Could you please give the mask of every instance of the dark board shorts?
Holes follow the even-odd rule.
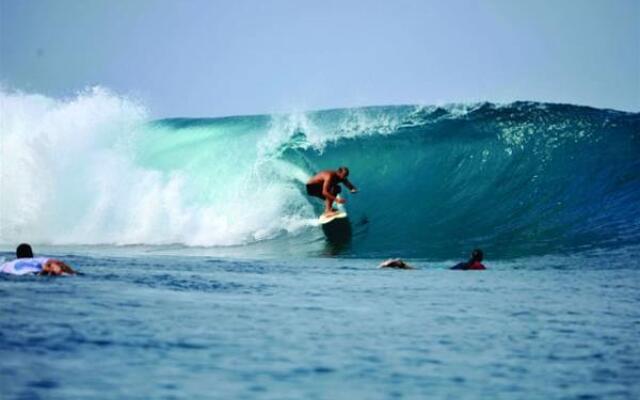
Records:
[[[308,195],[318,197],[324,199],[324,196],[322,192],[322,184],[307,184],[306,187],[307,193]],[[332,189],[332,193],[334,196],[341,192],[341,188],[339,185],[335,185]]]

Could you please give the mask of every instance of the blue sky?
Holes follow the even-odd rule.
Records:
[[[219,116],[366,105],[531,100],[572,103],[635,111],[640,111],[640,2],[632,0],[408,1],[204,1],[0,0],[0,81],[4,87],[54,96],[68,96],[88,86],[98,85],[141,99],[156,117],[187,116]]]

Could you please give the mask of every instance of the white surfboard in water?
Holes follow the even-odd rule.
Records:
[[[339,211],[336,213],[332,214],[328,216],[324,214],[320,216],[318,220],[319,220],[320,224],[325,224],[330,222],[336,219],[347,218],[347,213],[343,211]]]

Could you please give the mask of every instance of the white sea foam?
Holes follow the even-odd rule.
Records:
[[[295,232],[309,225],[315,212],[301,192],[298,181],[304,180],[304,172],[293,169],[277,160],[256,157],[258,147],[239,149],[239,154],[230,154],[230,163],[207,178],[208,185],[201,187],[202,177],[193,176],[198,166],[159,168],[138,163],[142,136],[149,135],[146,110],[138,103],[99,87],[87,90],[70,99],[58,100],[39,95],[2,92],[0,140],[0,243],[11,245],[23,241],[46,244],[156,244],[179,243],[187,245],[233,245],[271,238],[287,232]],[[243,157],[242,153],[248,153],[248,163],[234,161]],[[217,146],[228,153],[222,142]],[[206,169],[199,174],[208,174]]]

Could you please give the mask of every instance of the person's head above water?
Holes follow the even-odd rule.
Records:
[[[345,179],[349,174],[349,170],[347,167],[343,166],[342,166],[338,168],[337,173],[340,179]]]
[[[474,262],[482,262],[483,258],[483,251],[480,249],[474,249],[472,253],[471,254],[471,261]]]
[[[22,243],[17,247],[16,252],[16,257],[19,258],[32,258],[34,257],[32,249],[30,245],[25,243]]]

